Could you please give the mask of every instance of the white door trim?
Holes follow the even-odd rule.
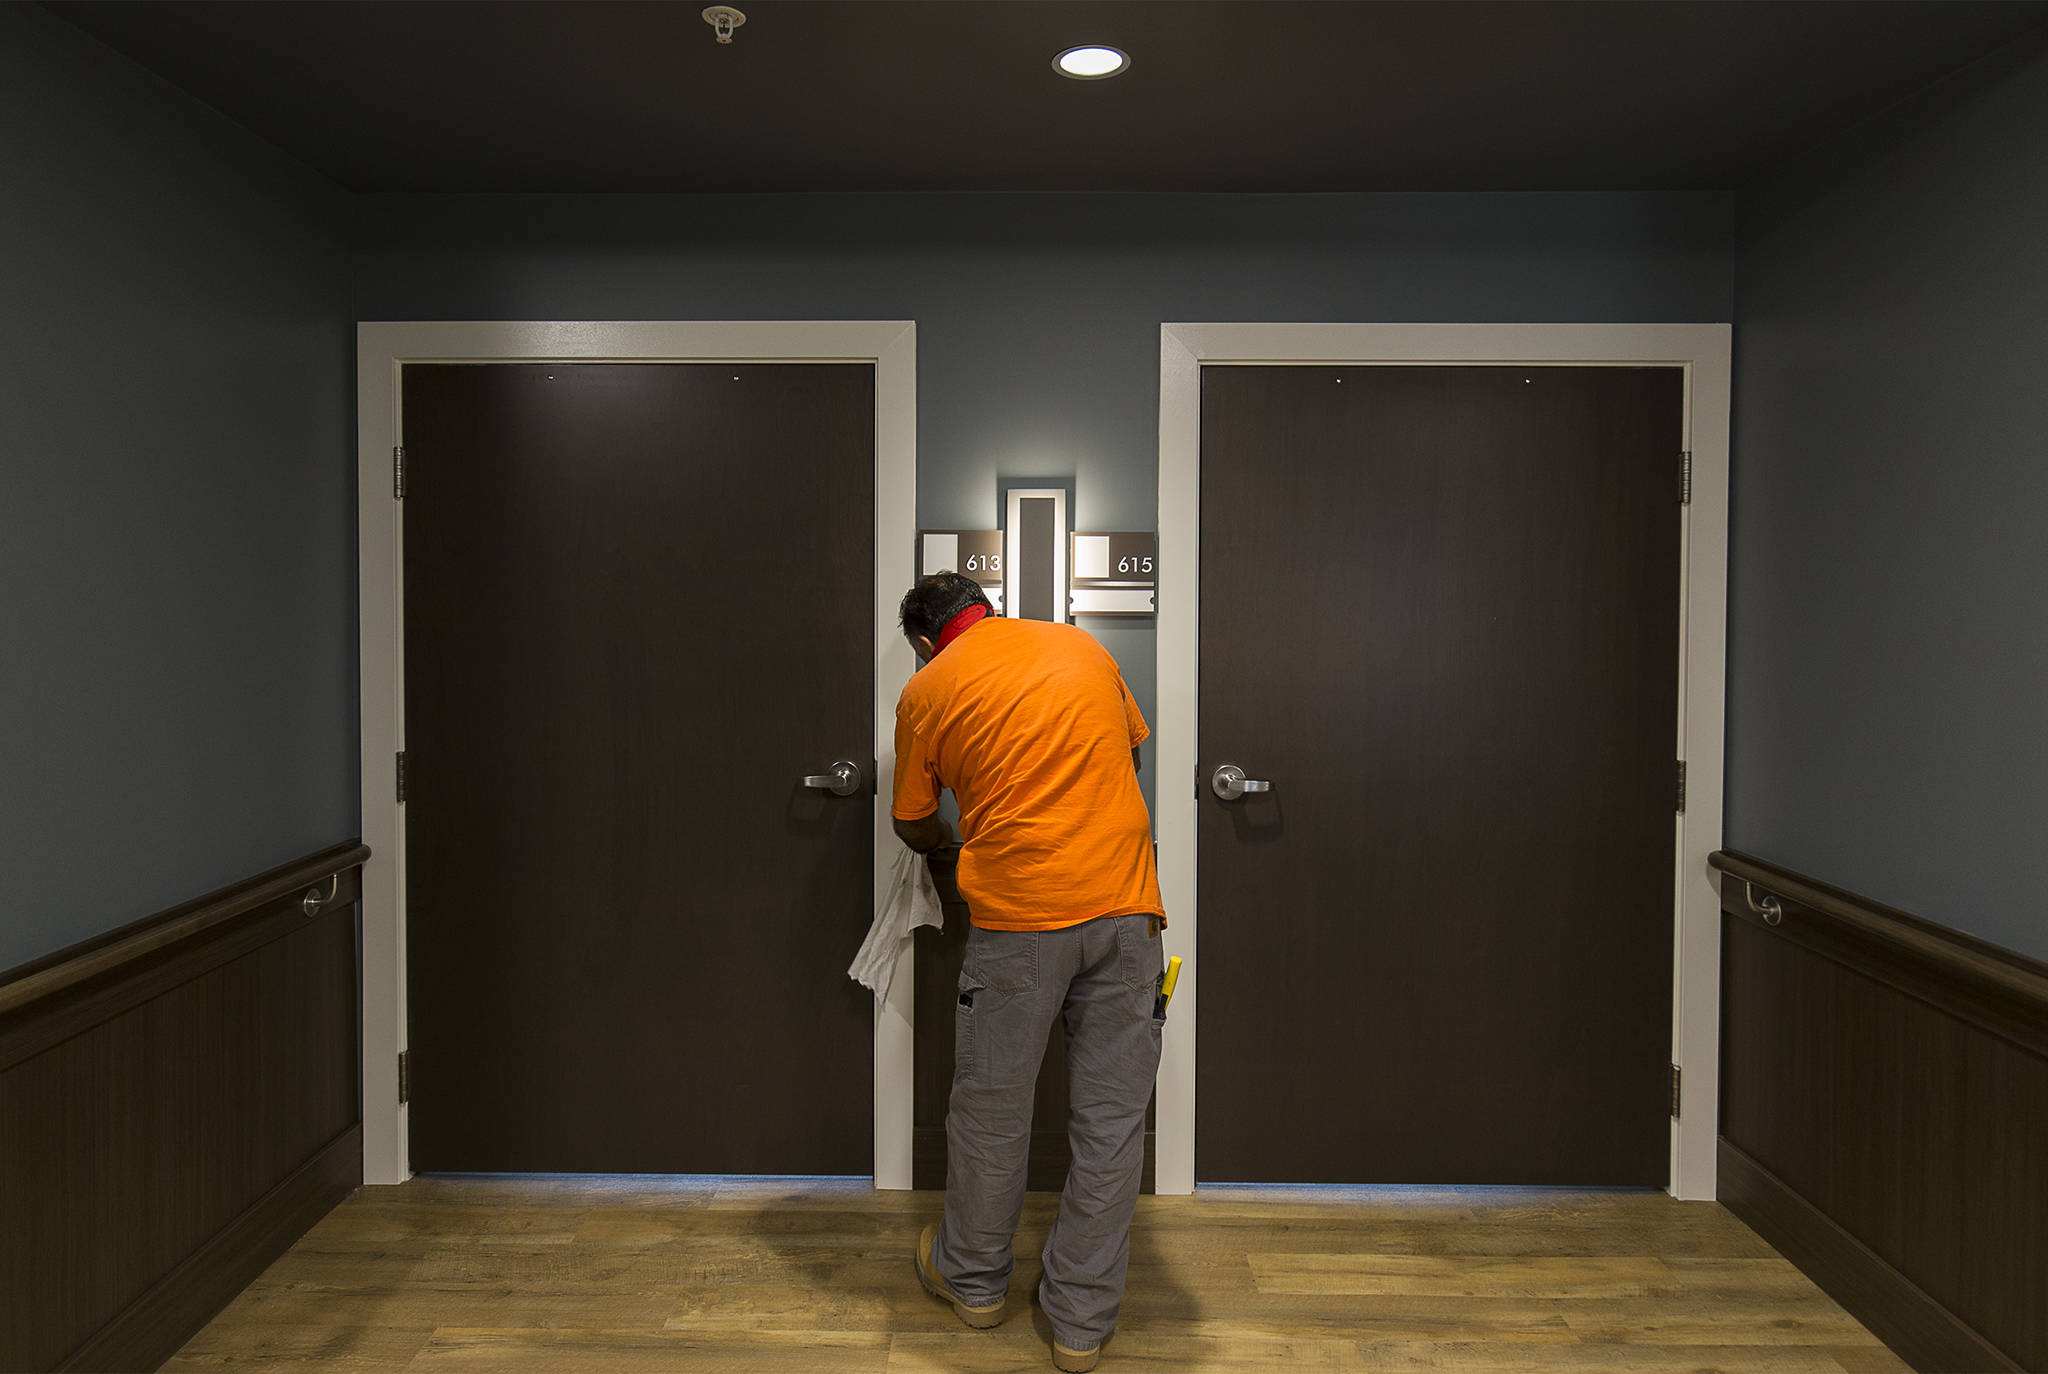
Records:
[[[1670,1193],[1683,1199],[1715,1197],[1718,1085],[1720,912],[1705,858],[1720,846],[1722,817],[1731,328],[1729,324],[1165,324],[1161,328],[1157,748],[1160,777],[1158,808],[1162,894],[1172,920],[1168,938],[1184,962],[1158,1082],[1157,1187],[1160,1194],[1194,1191],[1195,1019],[1199,1014],[1198,905],[1195,876],[1195,803],[1189,783],[1197,768],[1201,365],[1299,363],[1677,365],[1686,369],[1685,428],[1693,458],[1692,503],[1682,511],[1680,713],[1674,745],[1689,765],[1687,811],[1675,817],[1673,1062],[1683,1066],[1681,1115],[1672,1125]]]
[[[668,361],[873,363],[876,370],[874,582],[874,747],[881,799],[892,794],[894,700],[916,665],[896,623],[897,600],[914,579],[916,484],[916,354],[914,322],[371,322],[358,324],[359,561],[362,837],[373,853],[363,869],[362,1042],[365,1183],[398,1183],[409,1177],[408,1108],[398,1102],[397,1056],[406,1044],[404,829],[395,796],[395,755],[403,746],[402,503],[393,498],[393,447],[402,443],[398,369],[406,362]],[[874,1020],[874,1177],[877,1188],[910,1188],[913,1060],[911,954],[905,949],[887,1001]],[[898,848],[884,802],[874,804],[874,895],[879,898]],[[849,963],[863,932],[839,931]]]

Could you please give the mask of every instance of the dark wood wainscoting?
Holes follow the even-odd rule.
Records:
[[[160,1364],[361,1180],[356,907],[365,848],[351,841],[0,976],[0,1305],[0,1370],[137,1370]]]
[[[970,920],[956,883],[957,849],[937,850],[928,861],[946,915],[943,930],[925,927],[915,931],[913,1188],[938,1190],[945,1186],[946,1152],[945,1123],[954,1066],[954,1015]],[[1066,1134],[1068,1104],[1064,1028],[1055,1021],[1037,1083],[1027,1181],[1030,1191],[1060,1191],[1071,1160]],[[1152,1108],[1148,1107],[1142,1190],[1151,1194],[1155,1187],[1155,1135]]]
[[[1720,1196],[1726,1204],[1919,1370],[2048,1369],[2048,966],[1741,854],[1723,851],[1711,860],[1722,873],[1723,969]]]

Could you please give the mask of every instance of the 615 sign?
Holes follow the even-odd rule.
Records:
[[[1070,565],[1070,610],[1074,615],[1147,616],[1154,613],[1158,562],[1156,533],[1148,532],[1118,532],[1095,534],[1077,533],[1073,535]]]

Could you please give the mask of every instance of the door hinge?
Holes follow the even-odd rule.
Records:
[[[398,1053],[398,1102],[402,1104],[409,1102],[409,1049]]]
[[[1684,814],[1686,810],[1687,796],[1687,762],[1679,759],[1676,763],[1676,793],[1675,800],[1677,813]]]
[[[405,453],[403,446],[394,446],[393,451],[394,489],[394,498],[400,500],[404,499],[406,492]]]
[[[403,805],[407,800],[407,754],[403,751],[398,751],[395,757],[396,791],[396,802]]]
[[[1682,481],[1681,506],[1689,506],[1692,501],[1693,459],[1692,451],[1682,451]]]
[[[1670,1115],[1672,1119],[1679,1119],[1681,1114],[1681,1067],[1674,1063],[1671,1067],[1670,1086]]]

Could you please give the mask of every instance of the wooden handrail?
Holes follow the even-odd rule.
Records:
[[[37,1000],[76,985],[163,948],[192,937],[233,918],[294,895],[360,865],[369,857],[370,850],[356,841],[323,852],[144,921],[129,934],[109,942],[88,947],[75,956],[30,971],[0,986],[0,1015],[7,1015]]]
[[[2004,991],[2048,1007],[2048,966],[1902,911],[1879,904],[1736,851],[1720,850],[1708,856],[1709,867],[1769,892],[1789,903],[1830,917],[1870,937],[1913,952],[1953,974],[1989,982]]]

